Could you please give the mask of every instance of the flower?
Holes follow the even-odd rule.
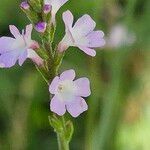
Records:
[[[88,79],[89,78],[82,77],[84,78],[80,78],[74,81],[75,77],[75,71],[71,69],[71,70],[64,71],[60,76],[56,76],[53,80],[49,87],[49,90],[51,94],[55,94],[54,95],[50,103],[50,110],[54,112],[61,116],[65,114],[66,110],[74,117],[76,117],[80,115],[80,114],[88,109],[88,107],[85,101],[82,97],[87,97],[91,94],[90,87],[90,83]]]
[[[60,8],[60,7],[64,5],[68,0],[45,0],[44,3],[46,5],[51,5],[52,6],[51,15],[51,20],[54,25],[55,23],[55,18],[56,14]]]
[[[105,45],[104,34],[103,32],[99,30],[97,31],[93,31],[96,25],[96,24],[90,16],[86,14],[87,15],[83,15],[81,18],[80,17],[73,27],[73,16],[72,14],[69,10],[63,13],[63,20],[65,24],[66,32],[65,36],[64,37],[61,42],[60,42],[58,46],[58,50],[61,52],[65,51],[69,46],[73,46],[77,47],[87,54],[91,56],[95,56],[96,55],[96,51],[92,48],[96,48],[101,47]]]
[[[129,31],[127,27],[121,24],[116,24],[118,25],[113,26],[110,31],[109,35],[107,39],[107,47],[112,48],[119,48],[123,46],[129,46],[133,44],[136,40],[136,38],[135,34],[131,31]]]
[[[33,50],[40,47],[39,46],[38,43],[32,40],[31,39],[31,33],[33,28],[31,24],[26,26],[26,30],[25,34],[23,29],[22,33],[21,35],[19,31],[14,25],[10,25],[9,27],[10,31],[14,37],[14,38],[9,37],[5,37],[5,36],[0,38],[0,67],[3,68],[9,68],[15,65],[18,60],[18,62],[21,67],[22,65],[27,58],[29,58],[38,65],[42,65],[43,64],[43,60],[37,55],[37,53]]]
[[[46,29],[47,25],[47,23],[45,22],[40,22],[36,24],[35,27],[36,31],[41,32],[39,33],[44,33]]]

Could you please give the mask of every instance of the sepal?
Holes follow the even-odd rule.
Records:
[[[60,120],[54,115],[52,116],[48,116],[49,122],[52,127],[53,127],[55,132],[62,133],[63,131],[63,127],[61,121],[62,120]]]
[[[41,13],[42,9],[42,0],[28,0],[28,2],[35,12],[40,13]]]
[[[26,14],[29,20],[34,24],[37,24],[35,23],[39,22],[40,18],[36,12],[34,12],[34,10],[30,7],[27,9],[25,9],[21,6],[22,11]]]
[[[66,122],[66,131],[65,136],[67,141],[70,142],[71,141],[74,130],[73,124],[70,120]]]

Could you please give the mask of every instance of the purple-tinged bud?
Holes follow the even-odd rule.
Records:
[[[27,1],[23,1],[20,5],[20,7],[26,10],[30,8],[30,7]]]
[[[40,22],[36,24],[35,27],[36,31],[41,32],[39,33],[44,33],[46,29],[47,25],[47,23],[45,22]]]
[[[45,4],[43,10],[45,14],[47,14],[51,11],[52,7],[51,5],[47,4]]]

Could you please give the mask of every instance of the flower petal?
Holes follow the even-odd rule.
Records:
[[[77,117],[82,113],[88,109],[88,106],[84,99],[80,97],[76,97],[76,99],[74,101],[70,102],[69,102],[66,104],[67,110],[73,117]]]
[[[1,54],[5,52],[11,51],[13,49],[12,45],[14,44],[15,40],[14,38],[6,37],[1,37],[0,40],[0,54]]]
[[[85,78],[80,78],[74,81],[75,84],[77,88],[76,93],[77,97],[78,96],[88,97],[91,93],[90,87],[90,83],[88,78],[84,77]]]
[[[105,34],[101,31],[95,31],[91,32],[91,33],[87,35],[88,40],[88,44],[85,46],[90,47],[101,47],[105,45],[105,40],[103,39],[104,35]]]
[[[68,1],[68,0],[56,0],[58,1],[59,1],[61,7],[62,6]],[[53,0],[55,1],[57,1],[55,0]]]
[[[19,57],[19,65],[22,66],[22,65],[27,58],[27,50],[24,50],[20,56]]]
[[[26,26],[25,36],[24,37],[27,45],[31,47],[30,48],[34,46],[32,46],[33,44],[32,45],[33,42],[31,38],[31,36],[33,28],[32,24],[30,24]]]
[[[26,28],[25,37],[30,40],[31,40],[31,36],[33,28],[32,24],[30,24],[26,26]]]
[[[66,110],[64,102],[58,99],[57,96],[55,96],[51,99],[50,106],[50,110],[61,116],[65,114]]]
[[[74,80],[75,76],[75,71],[72,69],[68,70],[67,70],[63,72],[60,76],[60,80]]]
[[[1,63],[0,64],[0,68],[5,68],[5,64]]]
[[[69,48],[69,46],[74,46],[74,41],[71,31],[71,29],[68,29],[66,26],[66,33],[63,39],[62,40],[58,45],[58,50],[59,52],[63,52]]]
[[[64,5],[68,0],[45,0],[44,4],[45,3],[46,4],[50,4],[52,7],[52,9],[56,14],[57,12],[60,8],[60,7]]]
[[[79,50],[80,49],[88,55],[92,56],[92,57],[96,56],[96,51],[93,49],[86,47],[82,46],[78,46]]]
[[[58,87],[60,80],[58,76],[56,76],[51,83],[49,87],[49,92],[52,94],[56,94],[56,93],[58,89]]]
[[[15,38],[17,38],[18,36],[22,36],[21,35],[18,29],[16,29],[18,28],[13,25],[9,25],[9,27],[10,31]]]
[[[16,50],[16,51],[7,52],[1,55],[0,56],[0,64],[3,64],[4,66],[4,68],[9,68],[15,65],[15,63],[16,63],[19,56],[19,51]]]
[[[77,38],[78,36],[78,38],[82,37],[86,35],[90,32],[93,31],[96,25],[96,24],[92,18],[88,15],[85,15],[80,18],[78,20],[75,24],[73,28],[74,32],[74,37]]]
[[[60,7],[64,5],[68,0],[45,0],[45,2],[43,3],[51,5],[52,7],[51,17],[52,23],[55,23],[55,16],[57,12],[60,8]]]
[[[73,17],[72,13],[68,10],[67,11],[63,13],[63,20],[65,24],[66,28],[67,28],[70,27],[68,28],[72,27],[73,21]]]

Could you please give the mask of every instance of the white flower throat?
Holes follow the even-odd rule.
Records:
[[[67,81],[64,81],[59,84],[57,92],[58,92],[58,96],[64,101],[69,101],[71,99],[73,99],[71,98],[75,95],[76,89],[76,87],[73,81],[69,80],[65,80]]]

